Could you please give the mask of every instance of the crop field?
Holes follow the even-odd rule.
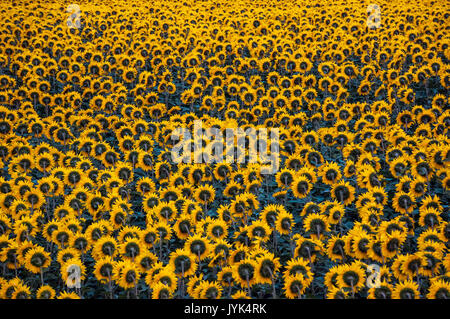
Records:
[[[1,0],[0,13],[0,299],[446,299],[450,299],[450,47],[450,1],[357,0],[203,0],[94,0],[47,1]]]

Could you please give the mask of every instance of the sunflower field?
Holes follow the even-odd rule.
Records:
[[[231,299],[313,298],[324,299],[450,299],[450,97],[449,1],[431,0],[235,0],[69,0],[1,0],[0,40],[0,299]],[[279,148],[279,166],[273,174],[261,173],[262,162],[174,162],[171,150],[175,143],[171,133],[181,127],[193,131],[195,121],[202,121],[204,129],[278,129],[279,142],[266,142]],[[241,153],[246,159],[253,154],[244,148]],[[208,136],[204,135],[200,143],[207,145]]]

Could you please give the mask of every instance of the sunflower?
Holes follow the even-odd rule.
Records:
[[[385,282],[381,282],[380,285],[375,287],[369,288],[368,293],[368,299],[392,299],[393,291],[393,286]]]
[[[279,270],[280,266],[279,258],[275,258],[273,254],[268,252],[265,252],[255,260],[257,265],[256,272],[256,282],[263,284],[266,283],[275,283],[276,275]]]
[[[166,285],[160,282],[159,282],[152,286],[152,299],[169,299],[171,298],[173,294],[171,288]]]
[[[418,250],[424,253],[429,253],[435,256],[439,259],[442,259],[444,250],[445,250],[445,244],[442,242],[435,241],[431,240],[427,240],[423,241],[422,238],[421,239],[418,243]]]
[[[305,285],[308,286],[312,283],[313,277],[313,275],[311,271],[311,267],[308,265],[308,261],[302,258],[294,258],[296,259],[291,259],[287,262],[286,267],[286,268],[283,273],[283,278],[285,279],[290,276],[295,276],[296,274],[300,274],[303,276],[303,280]]]
[[[257,239],[262,241],[266,241],[268,240],[271,233],[272,233],[272,229],[264,222],[260,220],[256,220],[249,226],[248,227],[247,234],[250,239]]]
[[[320,240],[322,235],[330,230],[329,227],[326,217],[322,215],[314,213],[307,215],[303,222],[305,231],[310,233],[312,238]]]
[[[248,296],[248,292],[241,290],[236,291],[233,295],[231,295],[232,300],[233,299],[252,299],[250,298],[252,297]]]
[[[27,170],[32,170],[35,166],[35,161],[31,154],[22,154],[12,159],[11,162],[12,169],[15,171],[27,173],[29,171]]]
[[[174,226],[174,230],[177,237],[181,239],[187,239],[191,234],[195,228],[193,219],[191,215],[187,214],[184,213],[179,216]]]
[[[53,157],[49,154],[45,154],[45,153],[37,156],[37,157],[35,160],[36,164],[36,168],[43,172],[45,174],[47,174],[48,170],[51,170],[53,165]]]
[[[418,179],[424,181],[424,182],[430,179],[432,174],[432,169],[429,164],[428,162],[420,160],[421,161],[414,162],[411,169],[416,179]],[[418,128],[416,132],[420,129]]]
[[[214,240],[215,241],[217,240],[226,238],[228,234],[228,226],[225,221],[221,220],[215,220],[207,226],[207,236]]]
[[[443,208],[440,203],[439,197],[435,195],[436,196],[431,196],[429,195],[424,198],[420,206],[419,211],[421,213],[422,213],[428,209],[434,209],[434,210],[439,212],[443,211]]]
[[[275,223],[275,228],[280,234],[285,235],[289,235],[292,231],[292,230],[295,225],[294,219],[292,215],[284,210],[284,207],[278,214],[273,216],[276,218]],[[262,220],[267,220],[269,216],[266,215],[266,218]],[[269,220],[269,222],[273,223],[273,220]],[[266,211],[266,214],[268,214],[268,211]]]
[[[13,294],[16,289],[16,287],[23,286],[24,284],[22,280],[18,278],[16,278],[9,280],[3,279],[1,283],[0,296],[3,299],[11,299]]]
[[[276,180],[279,187],[285,188],[289,188],[294,180],[295,173],[296,172],[290,169],[285,168],[276,174]]]
[[[206,205],[207,204],[213,202],[215,197],[215,189],[210,185],[206,185],[202,186],[199,186],[196,190],[194,194],[194,198],[198,201]]]
[[[52,221],[47,222],[43,228],[42,233],[43,237],[48,241],[51,241],[52,239],[53,232],[59,228],[63,226],[62,225],[59,221],[55,220],[50,220]],[[2,223],[1,216],[0,214],[0,225],[4,226],[1,223]],[[9,228],[3,228],[7,230]]]
[[[328,214],[328,220],[327,220],[329,224],[334,225],[338,224],[344,216],[345,214],[345,207],[340,204],[336,205],[334,205],[329,209]]]
[[[91,215],[95,217],[100,217],[103,212],[104,207],[105,205],[105,201],[101,193],[97,192],[95,193],[90,193],[86,201],[85,205]],[[77,211],[81,205],[77,205]]]
[[[173,271],[170,267],[166,267],[156,274],[155,275],[153,281],[154,279],[154,285],[158,283],[161,283],[165,285],[170,289],[172,293],[176,291],[177,287],[177,277]]]
[[[296,274],[291,276],[286,277],[284,281],[284,285],[283,289],[285,292],[285,296],[290,299],[294,299],[296,298],[301,299],[305,291],[308,286],[305,282],[303,275],[299,273]]]
[[[162,221],[169,222],[174,220],[176,216],[178,211],[174,202],[161,202],[154,208],[154,212],[158,219]]]
[[[296,241],[296,247],[294,253],[294,258],[300,257],[310,261],[310,263],[315,261],[317,255],[321,254],[323,250],[323,247],[322,242],[316,239],[309,239],[299,236]]]
[[[35,246],[35,247],[29,250],[28,251],[25,256],[25,267],[30,271],[33,273],[39,273],[45,268],[49,267],[51,261],[50,254],[44,250],[45,249],[39,246]]]
[[[203,280],[203,275],[202,273],[198,275],[194,275],[190,277],[186,288],[187,292],[191,297],[195,298],[199,285]]]
[[[89,243],[94,243],[100,239],[100,238],[109,234],[112,232],[112,228],[108,222],[99,221],[97,222],[92,224],[87,227],[84,233]]]
[[[15,289],[11,296],[11,299],[30,299],[31,295],[31,292],[29,287],[25,285],[17,285],[15,288]]]
[[[147,213],[147,217],[148,215],[153,213],[155,208],[159,205],[160,197],[159,199],[159,194],[155,192],[148,192],[143,198],[143,207],[144,211]]]
[[[32,237],[29,234],[28,228],[24,225],[17,225],[15,228],[14,232],[16,236],[17,242],[17,243],[21,245],[24,241],[30,241]]]
[[[77,293],[73,292],[61,292],[57,298],[55,299],[81,299],[81,298]]]
[[[331,193],[332,197],[340,202],[344,205],[348,205],[354,201],[354,199],[355,189],[347,182],[341,180],[341,181],[335,184],[332,188]]]
[[[418,276],[419,272],[424,265],[425,260],[424,260],[423,256],[422,256],[418,254],[411,255],[409,254],[404,257],[401,267],[402,267],[402,273],[406,275],[409,279],[413,279],[413,277]]]
[[[331,163],[327,162],[322,166],[321,165],[320,170],[319,174],[322,178],[322,182],[329,185],[333,185],[336,182],[341,179],[341,174],[339,166],[335,163],[333,162]]]
[[[441,228],[440,234],[440,238],[443,242],[447,242],[450,238],[450,222],[443,222],[445,223],[442,223],[440,230]]]
[[[249,289],[252,285],[256,283],[257,277],[257,269],[258,265],[255,260],[250,259],[246,258],[232,264],[233,272],[233,277],[237,283],[243,288],[247,288]]]
[[[69,242],[70,246],[77,250],[79,253],[83,254],[88,251],[90,250],[91,246],[87,237],[84,233],[78,232],[76,232],[70,237]],[[70,229],[70,225],[66,226]]]
[[[0,232],[0,236],[3,235],[9,235],[12,229],[11,221],[9,217],[5,214],[0,214],[0,227],[1,225]]]
[[[419,290],[419,286],[414,282],[407,280],[403,280],[405,281],[400,282],[395,286],[393,291],[392,294],[392,299],[419,299],[420,295]]]
[[[405,127],[406,128],[407,128],[414,124],[413,117],[410,111],[406,110],[401,112],[397,115],[397,123],[400,125]]]
[[[220,220],[224,221],[227,225],[231,224],[233,220],[232,217],[229,205],[223,206],[225,205],[220,205],[218,209],[217,210],[218,216]]]
[[[309,131],[311,132],[306,132],[306,133],[302,135],[302,141],[304,145],[308,145],[313,146],[317,144],[319,142],[320,138],[318,134],[314,131]]]
[[[76,287],[77,284],[82,281],[86,278],[86,267],[80,259],[75,257],[68,259],[65,263],[61,265],[61,277],[68,287],[71,288]]]
[[[407,236],[405,232],[401,232],[397,230],[395,230],[390,233],[383,234],[381,238],[381,248],[382,256],[385,258],[389,259],[394,257],[398,254],[401,249],[401,247],[405,241]]]
[[[131,260],[134,262],[135,258],[138,258],[139,256],[142,252],[141,243],[139,238],[135,238],[129,237],[128,238],[124,238],[124,242],[122,242],[119,246],[119,250],[121,255],[123,259],[127,260]],[[110,246],[105,246],[108,247]]]
[[[327,299],[346,299],[348,294],[348,292],[342,289],[337,287],[332,287],[334,288],[329,289],[327,293]]]
[[[171,171],[169,163],[165,161],[160,162],[156,163],[154,170],[155,170],[155,176],[158,180],[162,180],[167,179],[170,175],[170,171]]]
[[[402,191],[397,193],[396,193],[392,201],[392,205],[396,212],[403,213],[411,212],[414,208],[415,204],[415,197],[410,193],[406,193]]]
[[[210,263],[210,267],[213,265],[218,265],[222,268],[224,264],[228,264],[228,260],[230,256],[231,252],[231,245],[229,244],[224,240],[221,239],[216,241],[213,245],[214,246],[211,250],[210,256],[212,259]]]
[[[242,185],[234,181],[232,181],[228,183],[223,192],[224,196],[231,197],[233,197],[242,192]]]
[[[30,249],[34,248],[34,244],[32,242],[28,241],[23,241],[18,247],[16,253],[16,257],[18,262],[22,265],[26,264],[25,263],[25,257],[29,250],[32,250]],[[0,247],[1,247],[1,243],[0,242]],[[7,245],[5,242],[5,246]]]
[[[140,276],[140,272],[137,265],[128,260],[117,262],[113,270],[113,277],[119,286],[125,289],[129,289],[135,287],[138,281]]]
[[[309,179],[305,175],[301,175],[296,177],[295,177],[291,185],[291,188],[293,193],[295,197],[299,198],[303,198],[307,196],[310,193],[312,186]]]
[[[103,165],[104,165],[109,168],[114,167],[118,163],[119,159],[119,154],[112,149],[110,148],[108,149],[106,149],[105,152],[103,152],[101,156]]]
[[[357,258],[360,259],[364,259],[368,258],[369,244],[373,237],[364,232],[359,232],[359,234],[355,237],[353,242],[352,245],[352,250]]]
[[[429,293],[427,295],[427,299],[446,299],[450,298],[450,283],[443,280],[435,280],[431,285],[429,289]]]
[[[237,195],[231,203],[230,208],[233,218],[243,218],[245,223],[246,223],[251,216],[253,212],[259,209],[259,203],[256,196],[250,193],[244,192],[244,193]]]
[[[47,285],[43,285],[45,286],[41,286],[36,292],[36,298],[39,299],[54,299],[56,295],[56,293],[54,289],[51,286]]]
[[[428,228],[419,235],[417,239],[418,247],[422,249],[423,248],[430,242],[438,244],[441,242],[439,231],[435,228],[434,229]]]
[[[337,278],[338,287],[345,288],[351,288],[353,292],[356,292],[363,288],[365,284],[365,271],[356,263],[351,264],[344,264],[339,270]]]
[[[65,248],[65,249],[58,251],[57,258],[58,263],[61,265],[63,265],[68,260],[74,258],[79,258],[81,257],[79,252],[73,248]]]
[[[301,157],[297,155],[291,155],[286,159],[285,163],[285,166],[296,171],[298,171],[300,167],[301,167],[303,162]]]
[[[112,279],[113,273],[113,269],[115,265],[113,260],[111,257],[108,256],[104,257],[96,258],[96,261],[94,269],[94,274],[96,278],[99,282],[110,282]]]
[[[434,208],[428,208],[424,209],[421,209],[420,212],[419,225],[424,227],[428,227],[432,228],[440,226],[442,222],[442,218],[440,216],[440,212],[438,211]]]
[[[424,195],[427,191],[427,183],[421,180],[416,179],[412,181],[411,186],[411,191],[415,198],[419,198]]]
[[[178,275],[178,276],[187,277],[194,274],[198,266],[196,262],[197,256],[193,254],[187,250],[183,249],[178,249],[170,254],[170,258],[169,263],[173,269],[174,273]]]
[[[207,281],[201,281],[196,289],[197,293],[198,299],[220,299],[222,294],[222,289],[223,289],[220,284],[216,281],[211,282]]]
[[[345,260],[346,256],[345,251],[345,241],[342,237],[338,236],[333,236],[328,240],[327,249],[327,254],[331,260],[335,261],[340,260]]]
[[[197,257],[197,261],[199,262],[208,256],[211,250],[211,244],[208,238],[202,237],[202,236],[198,234],[194,234],[187,239],[185,243],[184,250]]]

